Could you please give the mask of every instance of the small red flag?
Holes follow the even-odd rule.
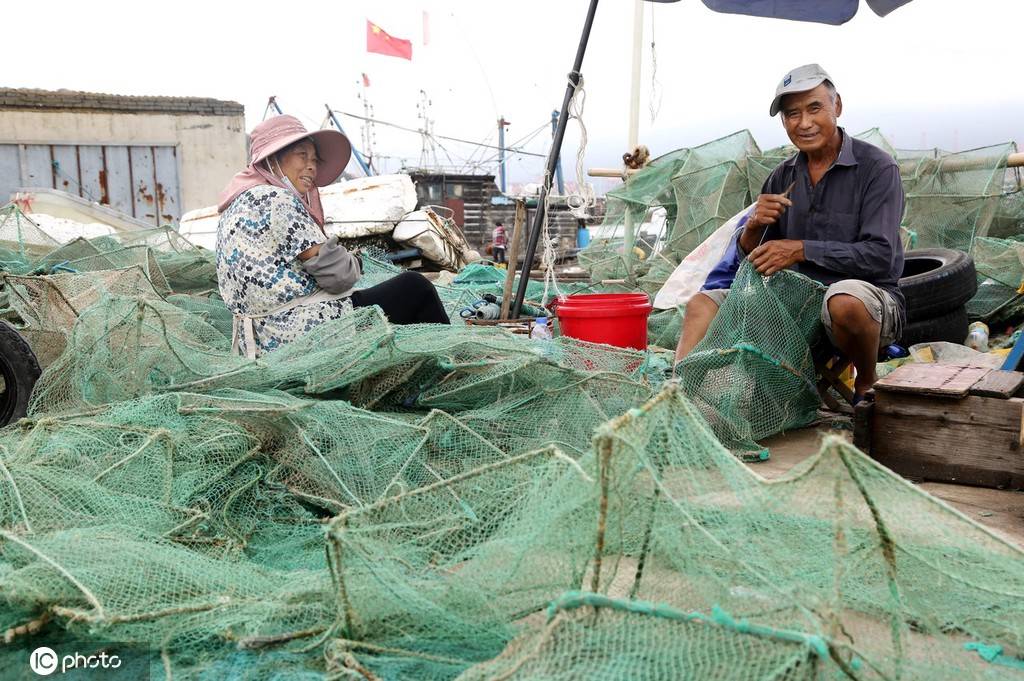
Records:
[[[371,21],[367,20],[367,51],[410,60],[412,59],[412,41],[393,37]]]
[[[362,79],[364,88],[365,87],[369,87],[370,85],[370,81],[366,73],[362,73]]]

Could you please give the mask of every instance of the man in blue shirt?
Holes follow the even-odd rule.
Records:
[[[780,112],[786,133],[799,152],[775,168],[766,182],[736,242],[737,256],[748,259],[763,276],[790,268],[828,286],[820,317],[833,344],[852,360],[857,371],[855,393],[859,398],[874,384],[878,349],[897,341],[905,321],[905,302],[897,284],[903,270],[903,250],[899,232],[905,200],[896,161],[883,150],[852,137],[836,124],[843,104],[828,74],[815,63],[792,70],[779,84],[769,112],[773,116]],[[729,290],[712,288],[696,295],[687,303],[683,331],[676,353],[677,363],[703,338]]]

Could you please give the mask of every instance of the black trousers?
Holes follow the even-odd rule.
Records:
[[[352,307],[380,306],[389,321],[395,324],[438,323],[449,324],[450,320],[442,304],[435,288],[428,279],[418,272],[406,271],[378,285],[365,289],[355,291],[351,296]]]

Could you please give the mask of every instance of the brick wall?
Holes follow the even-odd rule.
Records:
[[[51,91],[45,90],[0,88],[0,109],[11,110],[119,112],[181,115],[244,116],[243,106],[236,102],[207,98],[127,96],[64,90]]]

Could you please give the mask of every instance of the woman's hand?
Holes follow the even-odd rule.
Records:
[[[317,244],[298,254],[299,260],[303,262],[307,261],[319,254],[321,244]]]

